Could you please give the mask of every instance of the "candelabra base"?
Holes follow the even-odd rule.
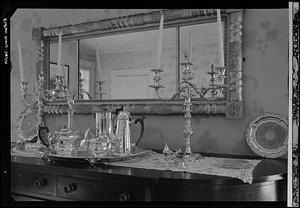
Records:
[[[184,153],[184,161],[189,162],[195,162],[199,160],[204,158],[204,156],[203,156],[199,153]]]

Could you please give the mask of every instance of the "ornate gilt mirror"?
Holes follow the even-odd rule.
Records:
[[[54,28],[33,28],[33,37],[36,41],[38,58],[37,65],[37,74],[43,71],[46,78],[45,89],[50,90],[54,88],[54,78],[57,62],[58,34],[62,32],[62,65],[64,66],[63,81],[68,88],[68,92],[76,99],[76,111],[80,113],[91,113],[96,109],[108,109],[112,110],[121,105],[127,106],[128,110],[133,114],[183,114],[182,98],[172,98],[182,77],[182,67],[180,63],[184,61],[184,55],[190,40],[193,83],[200,88],[206,88],[209,84],[210,78],[208,73],[212,65],[218,66],[220,62],[219,40],[219,32],[217,22],[217,14],[215,9],[172,9],[139,14],[72,25],[68,25]],[[224,84],[228,87],[213,100],[208,92],[203,97],[198,96],[192,97],[193,107],[192,105],[193,114],[222,114],[229,118],[239,118],[243,117],[242,78],[242,10],[233,10],[221,9],[225,67],[226,67]],[[159,97],[157,97],[154,89],[150,87],[153,83],[154,74],[151,70],[157,62],[158,34],[161,12],[164,16],[163,37],[160,61],[163,72],[160,73],[160,83],[163,87],[159,89]],[[66,101],[63,95],[61,99],[45,103],[44,111],[48,113],[66,113],[67,107]]]

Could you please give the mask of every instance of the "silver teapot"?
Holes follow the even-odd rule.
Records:
[[[55,134],[58,139],[54,147],[55,151],[56,149],[56,154],[67,156],[71,156],[73,151],[76,151],[78,147],[78,144],[77,144],[81,137],[79,131],[71,129],[63,129],[60,131],[55,131]]]
[[[73,110],[74,100],[70,98],[67,102],[67,103],[69,107],[68,112],[68,126],[64,128],[59,131],[55,131],[54,136],[55,140],[54,148],[57,154],[69,156],[71,156],[72,152],[77,151],[81,137],[80,132],[77,130],[73,129]]]

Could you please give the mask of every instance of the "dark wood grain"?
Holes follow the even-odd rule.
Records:
[[[19,189],[24,191],[25,192],[29,191],[30,192],[34,192],[49,195],[55,195],[56,193],[56,177],[52,175],[46,174],[41,174],[35,171],[23,171],[20,169],[13,169],[12,174],[12,178],[14,178],[14,180],[12,180],[12,189]]]
[[[48,176],[57,177],[57,184],[47,185],[50,186],[57,186],[57,192],[40,192],[36,195],[46,194],[51,195],[59,200],[103,200],[115,201],[122,200],[148,200],[171,201],[286,201],[287,161],[284,159],[263,159],[255,168],[253,172],[253,180],[252,184],[245,183],[239,179],[227,177],[180,172],[152,170],[147,169],[120,167],[101,164],[96,166],[89,166],[88,164],[54,163],[45,159],[30,158],[11,156],[12,180],[16,180],[16,173],[21,172],[30,173],[34,173],[39,176],[34,178],[40,178],[44,176]],[[29,184],[22,186],[15,186],[16,182],[12,181],[14,193],[25,194],[23,190],[30,191],[31,196],[35,196],[34,191],[39,189],[23,189]],[[64,187],[73,183],[77,184],[77,189],[71,193],[64,193]],[[217,156],[213,154],[209,156]]]

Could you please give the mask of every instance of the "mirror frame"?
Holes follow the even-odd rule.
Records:
[[[243,59],[242,52],[242,47],[243,9],[221,9],[221,13],[222,19],[227,18],[227,23],[226,27],[227,37],[225,51],[227,84],[230,86],[226,91],[226,101],[192,99],[192,114],[220,115],[224,115],[228,118],[243,118],[244,105],[243,96],[243,83],[242,76],[243,72],[242,63]],[[32,35],[33,39],[36,43],[36,64],[37,78],[42,71],[48,80],[47,62],[49,53],[49,40],[57,39],[59,32],[62,32],[65,38],[76,37],[82,36],[83,33],[94,34],[122,31],[129,29],[140,29],[150,27],[158,26],[160,21],[160,10],[147,13],[143,13],[109,19],[51,28],[38,27],[32,29]],[[172,100],[170,99],[137,99],[133,100],[76,100],[74,105],[75,113],[84,114],[89,114],[106,109],[113,111],[122,105],[133,114],[158,115],[170,115],[183,114],[183,99]],[[205,21],[216,17],[216,9],[167,9],[162,11],[164,14],[164,20],[166,25],[170,25],[187,21],[188,20]],[[43,112],[47,114],[66,114],[68,108],[67,101],[44,101],[44,105]],[[43,88],[46,89],[49,79]]]

